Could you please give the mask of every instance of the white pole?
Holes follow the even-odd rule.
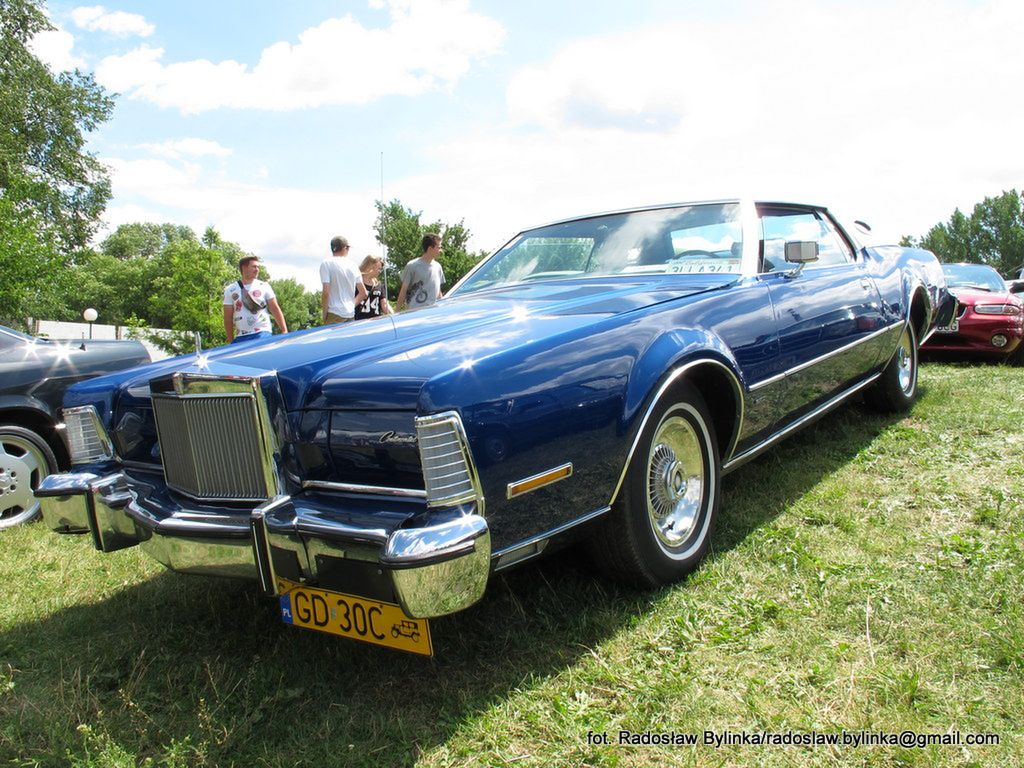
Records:
[[[383,277],[385,296],[387,295],[387,262],[388,254],[386,240],[386,219],[382,210],[381,217],[382,229],[381,233],[384,263],[383,272]],[[380,152],[380,203],[385,206],[384,195],[384,180],[383,151]]]

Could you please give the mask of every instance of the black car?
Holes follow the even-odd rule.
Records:
[[[130,367],[151,360],[147,351],[138,341],[88,340],[52,340],[34,337],[0,326],[0,529],[34,519],[40,508],[32,493],[43,478],[69,465],[67,450],[58,430],[59,420],[58,410],[66,387],[84,379]]]

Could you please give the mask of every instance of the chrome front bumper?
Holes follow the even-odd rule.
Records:
[[[253,509],[230,510],[220,514],[162,505],[122,472],[105,475],[81,472],[47,476],[36,491],[45,524],[59,533],[89,533],[96,550],[110,552],[138,545],[166,566],[178,572],[257,578],[268,594],[283,594],[289,582],[307,583],[362,596],[386,599],[388,590],[411,618],[428,618],[452,613],[470,606],[483,596],[490,570],[491,548],[488,525],[471,504],[438,512],[401,502],[306,495],[280,497]],[[374,514],[375,505],[407,506],[390,514]],[[374,590],[373,595],[361,595],[364,582]],[[346,581],[354,575],[359,585]]]

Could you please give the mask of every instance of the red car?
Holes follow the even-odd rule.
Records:
[[[923,350],[974,353],[1005,357],[1015,352],[1024,337],[1024,301],[1008,291],[1003,280],[994,269],[985,264],[942,264],[949,291],[957,298],[959,305],[956,316],[948,326],[939,326],[923,346]]]

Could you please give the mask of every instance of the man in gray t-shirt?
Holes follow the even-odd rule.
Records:
[[[437,259],[441,252],[441,239],[439,235],[431,233],[424,236],[422,242],[423,251],[420,257],[410,260],[402,271],[401,286],[397,300],[397,310],[401,311],[408,304],[409,309],[418,309],[430,306],[443,296],[441,289],[444,279],[443,269]]]

